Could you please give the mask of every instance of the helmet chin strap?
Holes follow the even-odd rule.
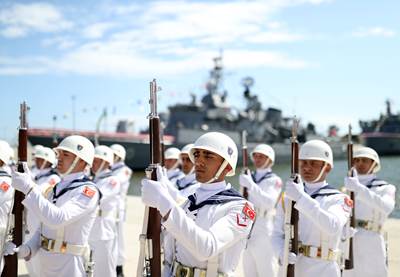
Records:
[[[104,167],[104,166],[106,162],[107,161],[103,160],[102,161],[99,168],[97,169],[94,175],[96,176],[103,171]]]
[[[175,163],[169,170],[173,170],[177,168],[179,165],[179,158]]]
[[[366,174],[368,175],[372,173],[373,173],[373,171],[376,165],[376,161],[373,161],[373,162],[368,170]]]
[[[221,165],[216,173],[213,178],[212,177],[209,181],[205,182],[205,184],[209,184],[214,182],[214,181],[218,180],[218,179],[223,171],[226,167],[228,165],[228,161],[226,160],[224,160],[224,161]]]
[[[310,183],[316,183],[322,176],[324,172],[327,165],[326,161],[321,169],[319,175]]]
[[[39,169],[39,170],[43,170],[44,169],[46,164],[47,164],[47,161],[45,160],[43,160],[43,162]]]
[[[69,175],[75,167],[79,161],[80,159],[79,157],[75,157],[75,158],[70,166],[67,170],[66,172],[62,173],[58,172],[61,178],[63,178],[65,176]]]
[[[194,164],[191,169],[188,173],[188,174],[185,175],[190,175],[194,173],[195,169]]]

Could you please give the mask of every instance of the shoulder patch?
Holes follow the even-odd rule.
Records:
[[[246,203],[244,207],[243,206],[242,214],[243,214],[250,219],[253,220],[255,219],[256,213],[246,201]]]
[[[10,186],[7,182],[3,181],[0,185],[0,189],[5,192],[7,192]]]
[[[118,181],[116,179],[112,178],[110,181],[111,186],[114,187],[118,184]]]
[[[96,191],[87,186],[85,186],[82,192],[82,194],[83,194],[88,197],[91,198],[95,195]]]
[[[55,178],[51,178],[49,181],[49,185],[52,186],[56,185],[56,183],[57,183]]]
[[[279,178],[278,178],[275,183],[275,187],[277,188],[281,188],[282,186],[282,180]]]
[[[342,207],[345,212],[350,212],[353,207],[353,202],[350,198],[346,196],[344,199],[344,204],[342,204]]]

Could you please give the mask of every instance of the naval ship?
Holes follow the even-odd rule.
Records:
[[[379,155],[400,155],[400,113],[394,114],[391,110],[391,104],[388,99],[386,102],[386,114],[381,114],[379,119],[374,120],[370,121],[360,121],[359,123],[362,130],[360,136],[363,141],[363,144],[376,150]]]

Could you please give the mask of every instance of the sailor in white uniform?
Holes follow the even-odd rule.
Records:
[[[118,277],[123,277],[123,266],[126,260],[124,232],[123,232],[126,219],[126,212],[127,196],[130,184],[132,174],[132,170],[125,164],[126,152],[125,148],[119,144],[114,144],[109,147],[113,150],[114,156],[114,162],[111,168],[112,174],[118,178],[120,182],[120,200],[118,215],[118,222],[117,226],[118,230],[117,241],[118,239],[117,248],[117,265],[116,269]]]
[[[9,145],[6,141],[0,140],[0,250],[0,254],[3,255],[3,252],[7,252],[7,246],[6,242],[7,234],[7,227],[9,227],[9,215],[12,207],[14,192],[14,190],[11,185],[11,179],[10,170],[8,166],[9,158]],[[1,255],[0,264],[0,273],[2,272],[4,265],[4,261]]]
[[[255,212],[251,204],[244,199],[230,184],[225,181],[225,176],[234,176],[236,167],[238,152],[236,145],[230,137],[218,132],[209,132],[198,138],[190,152],[190,157],[195,165],[196,178],[200,185],[196,192],[180,207],[168,192],[167,185],[162,182],[142,179],[142,201],[147,205],[158,209],[163,218],[162,224],[166,229],[176,240],[174,260],[172,271],[169,276],[233,276],[239,261],[240,255],[245,246],[255,218]]]
[[[36,184],[38,189],[46,198],[56,184],[60,182],[61,179],[53,167],[56,165],[56,157],[55,153],[51,148],[45,147],[39,147],[35,152],[35,162],[37,170],[34,180]],[[40,226],[40,220],[35,213],[31,211],[27,208],[25,209],[26,213],[26,224],[27,222],[24,239],[24,242],[29,241]],[[30,277],[40,277],[39,272],[39,263],[38,256],[34,256],[28,261],[26,261],[27,269]]]
[[[172,147],[167,149],[164,153],[164,165],[167,171],[167,175],[169,180],[174,184],[175,184],[177,180],[182,178],[184,175],[180,168],[180,156],[181,152],[178,148]]]
[[[296,176],[298,183],[290,179],[286,184],[285,196],[291,200],[296,201],[295,207],[299,212],[299,241],[301,242],[299,246],[299,254],[290,253],[288,262],[295,265],[295,277],[302,277],[319,276],[330,277],[340,277],[340,269],[339,262],[341,258],[341,254],[339,247],[344,228],[349,218],[350,212],[352,207],[352,203],[348,196],[327,184],[326,178],[333,165],[332,151],[329,145],[322,141],[318,140],[311,140],[302,145],[299,155],[300,175]],[[284,243],[284,208],[288,206],[287,198],[278,207],[277,214],[273,231],[272,241],[280,256],[279,261],[283,263]]]
[[[277,276],[279,268],[278,261],[278,257],[279,253],[275,253],[271,243],[271,238],[275,213],[275,209],[281,192],[282,184],[281,178],[271,171],[275,160],[275,153],[271,146],[264,144],[258,144],[251,153],[251,158],[256,169],[251,175],[250,172],[240,175],[239,181],[241,186],[247,188],[248,194],[248,200],[254,204],[257,215],[257,220],[254,224],[253,231],[243,255],[243,265],[245,276],[250,277]]]
[[[19,257],[29,260],[31,256],[38,255],[40,263],[40,277],[47,277],[82,277],[87,275],[86,268],[89,252],[88,238],[96,216],[100,195],[96,187],[84,173],[86,167],[92,165],[94,154],[94,146],[86,137],[73,135],[65,138],[55,149],[58,156],[57,170],[61,177],[61,182],[54,187],[47,199],[43,196],[42,192],[32,180],[26,163],[24,163],[24,173],[12,172],[12,186],[26,195],[22,203],[40,219],[41,225],[30,240],[18,247],[14,247],[14,252],[18,252]]]
[[[389,215],[394,210],[396,187],[377,177],[377,173],[381,168],[379,156],[373,148],[363,147],[354,150],[353,160],[355,171],[353,171],[353,177],[345,177],[345,189],[355,192],[355,205],[356,231],[353,241],[353,246],[354,268],[351,270],[345,270],[343,276],[348,277],[358,276],[369,277],[373,277],[377,276],[382,277],[388,276],[387,251],[382,228]]]
[[[117,249],[116,245],[117,241],[117,215],[119,207],[120,185],[119,179],[115,176],[113,176],[110,167],[113,163],[114,156],[113,152],[108,146],[100,145],[95,148],[95,154],[92,169],[94,176],[94,181],[102,196],[100,202],[100,206],[93,226],[89,238],[89,243],[93,252],[94,268],[94,277],[111,277],[116,276],[117,256]]]
[[[32,166],[30,171],[32,176],[32,179],[34,179],[39,170],[39,169],[36,164],[35,160],[35,156],[36,152],[43,148],[43,145],[38,145],[40,144],[33,146],[31,154],[32,162]]]

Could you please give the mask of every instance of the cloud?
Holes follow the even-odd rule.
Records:
[[[363,38],[366,37],[381,37],[390,38],[395,36],[396,34],[396,32],[392,30],[386,28],[380,27],[373,27],[369,28],[360,28],[356,31],[355,31],[351,34],[355,37]]]
[[[24,36],[32,31],[51,32],[68,30],[67,34],[61,32],[60,36],[44,38],[40,45],[47,48],[46,53],[52,47],[64,51],[55,52],[50,58],[20,55],[19,63],[5,63],[0,74],[5,75],[9,73],[16,74],[67,73],[89,75],[124,76],[144,76],[180,74],[208,68],[211,59],[216,56],[219,49],[224,49],[224,63],[230,68],[269,67],[291,69],[300,69],[312,66],[310,62],[281,52],[269,51],[265,46],[278,43],[291,43],[305,39],[305,35],[292,32],[285,23],[276,21],[273,15],[286,7],[305,4],[317,5],[329,1],[303,0],[269,0],[263,1],[205,2],[165,1],[147,2],[142,5],[121,5],[108,9],[103,5],[97,10],[84,11],[74,22],[77,31],[71,35],[72,23],[66,21],[60,11],[48,4],[13,5],[0,13],[0,22],[4,22],[10,37]],[[40,20],[34,19],[28,24],[25,18],[32,13],[36,19],[38,10],[45,16]],[[18,19],[13,20],[11,14],[15,14]]]
[[[11,38],[23,37],[32,32],[55,32],[71,28],[73,24],[65,19],[60,11],[52,5],[45,3],[34,3],[30,4],[14,4],[1,10],[0,11],[0,23],[3,27],[0,32],[4,37]]]
[[[103,37],[104,33],[109,30],[116,25],[115,23],[107,22],[100,22],[102,23],[98,23],[92,24],[84,28],[82,32],[84,37],[86,38],[93,39],[98,39],[102,37]]]

